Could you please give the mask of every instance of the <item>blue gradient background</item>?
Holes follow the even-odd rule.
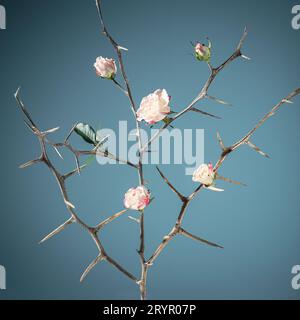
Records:
[[[118,120],[129,120],[129,126],[134,127],[126,97],[109,82],[96,78],[92,65],[97,55],[114,56],[110,44],[101,36],[94,1],[1,0],[7,11],[7,30],[0,32],[0,86],[2,144],[1,167],[0,262],[7,270],[7,291],[0,291],[0,299],[139,299],[137,286],[106,263],[98,265],[83,284],[79,283],[80,274],[97,253],[91,238],[75,225],[41,246],[39,240],[68,217],[57,186],[53,178],[43,165],[20,171],[17,166],[39,154],[38,143],[24,126],[13,96],[17,86],[22,85],[22,97],[37,122],[44,129],[59,126],[63,129],[54,138],[58,140],[64,136],[76,120],[118,130]],[[118,41],[129,49],[125,61],[136,101],[157,88],[164,87],[171,94],[173,107],[179,111],[197,94],[208,75],[207,66],[192,59],[190,41],[210,37],[213,43],[213,64],[217,65],[232,53],[246,24],[250,32],[243,50],[253,61],[238,60],[220,74],[210,90],[210,94],[232,102],[234,106],[229,108],[207,101],[200,104],[205,110],[219,115],[224,119],[216,120],[189,114],[175,123],[178,128],[205,128],[205,161],[216,161],[219,154],[215,134],[218,129],[226,143],[230,144],[240,137],[279,100],[299,85],[300,32],[291,28],[291,7],[298,2],[285,0],[263,1],[176,1],[104,0],[104,13],[109,28]],[[299,96],[293,105],[286,105],[255,134],[253,141],[272,156],[269,161],[244,146],[226,162],[219,173],[248,184],[247,188],[220,183],[227,191],[223,193],[202,192],[189,208],[183,227],[194,233],[224,245],[224,250],[215,249],[181,237],[175,239],[156,261],[149,274],[148,291],[150,299],[300,299],[300,292],[291,288],[291,267],[300,263],[299,169],[298,171],[300,102]],[[101,167],[95,162],[79,177],[74,177],[68,187],[72,199],[84,219],[92,224],[121,209],[123,192],[137,183],[136,171],[123,165]],[[179,201],[163,182],[153,167],[147,165],[145,173],[156,199],[146,213],[146,251],[149,256],[173,224],[178,214]],[[125,216],[107,226],[102,235],[103,242],[110,254],[135,274],[139,274],[139,261],[135,250],[138,246],[138,226]],[[187,195],[196,186],[184,172],[184,165],[160,166],[179,189]],[[65,163],[73,167],[72,157],[65,154]],[[66,165],[53,154],[59,167],[66,169]],[[78,147],[86,146],[77,139]]]

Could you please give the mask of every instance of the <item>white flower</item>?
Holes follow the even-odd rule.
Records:
[[[127,209],[138,210],[143,210],[150,202],[150,197],[151,195],[149,191],[143,186],[139,186],[135,188],[131,188],[125,193],[124,200],[124,205]]]
[[[115,77],[117,70],[116,64],[114,59],[104,58],[101,56],[97,58],[95,63],[94,66],[96,70],[96,74],[102,78],[108,79],[112,79]]]
[[[196,182],[200,182],[203,186],[203,187],[212,191],[215,191],[220,192],[225,190],[218,188],[217,189],[214,185],[214,181],[216,177],[216,175],[213,169],[213,167],[211,163],[207,164],[202,164],[194,171],[193,175],[192,180]]]
[[[137,117],[138,121],[146,120],[145,121],[150,124],[153,124],[164,119],[169,112],[170,114],[170,108],[169,104],[170,100],[170,97],[165,89],[159,89],[154,92],[143,98],[137,111]]]
[[[213,183],[215,176],[213,169],[211,164],[207,165],[208,164],[202,164],[194,171],[193,175],[192,180],[196,182],[200,182],[202,184],[206,186],[211,186]]]

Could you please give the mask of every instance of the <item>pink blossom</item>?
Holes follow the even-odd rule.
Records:
[[[150,202],[150,197],[151,195],[149,191],[143,186],[139,186],[135,188],[131,188],[125,193],[124,200],[124,205],[127,209],[138,210],[143,210]]]
[[[94,66],[96,70],[96,73],[99,77],[107,79],[113,79],[116,74],[117,70],[116,64],[114,59],[104,58],[101,56],[97,58],[95,63]]]

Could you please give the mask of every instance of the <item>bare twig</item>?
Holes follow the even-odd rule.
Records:
[[[159,168],[157,165],[156,168],[158,171],[160,175],[168,185],[175,193],[180,199],[180,200],[184,202],[186,201],[186,197],[179,192],[171,183],[165,176]]]

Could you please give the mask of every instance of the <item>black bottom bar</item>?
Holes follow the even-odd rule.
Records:
[[[171,316],[179,319],[197,319],[201,316],[203,317],[206,313],[210,316],[236,316],[241,319],[246,316],[256,318],[265,315],[269,317],[273,312],[277,317],[281,315],[285,317],[287,313],[299,310],[299,301],[186,301],[182,300],[170,301],[100,301],[75,300],[71,301],[54,300],[24,301],[18,300],[14,301],[10,300],[0,300],[0,310],[2,315],[8,314],[9,318],[20,317],[30,317],[30,319],[42,319],[46,316],[55,319],[60,319],[65,316],[69,318],[73,316],[77,318],[81,316],[88,320],[97,319],[134,319],[139,317],[148,318],[158,318],[162,319]]]

